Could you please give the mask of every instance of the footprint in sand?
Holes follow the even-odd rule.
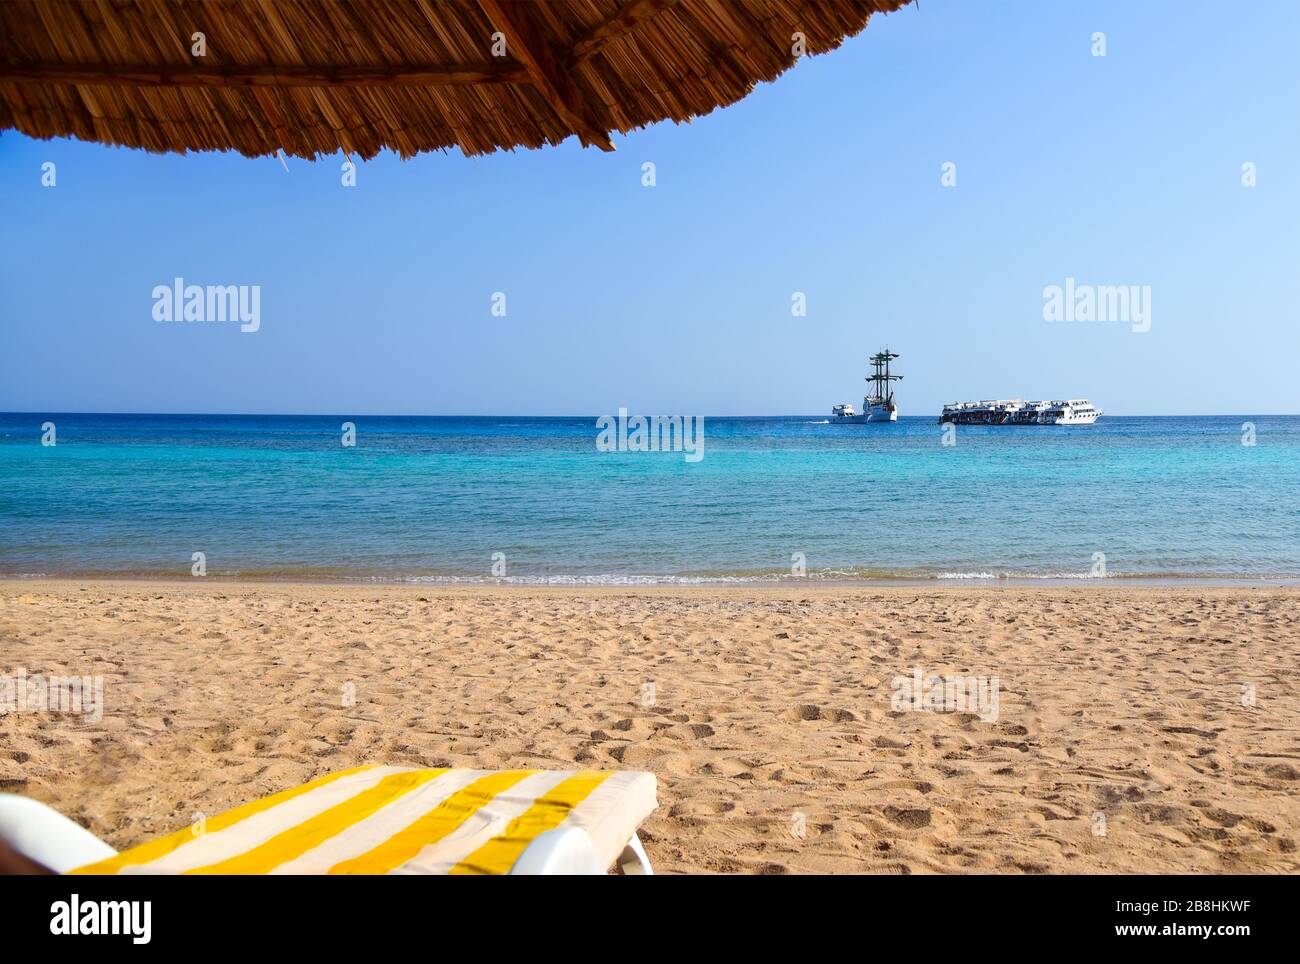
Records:
[[[932,818],[930,808],[902,808],[890,805],[885,807],[883,811],[884,816],[893,823],[907,829],[919,829],[930,825]]]
[[[858,717],[853,712],[846,709],[821,707],[814,704],[802,704],[781,714],[780,719],[791,722],[823,720],[833,722],[847,722],[856,721]]]

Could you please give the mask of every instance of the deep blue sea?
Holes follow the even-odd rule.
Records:
[[[200,551],[209,576],[456,581],[593,582],[783,580],[802,562],[809,577],[950,579],[1129,577],[1300,577],[1300,416],[1104,418],[1091,427],[960,427],[950,447],[933,417],[905,418],[892,425],[833,426],[817,416],[704,419],[704,458],[689,463],[681,452],[598,452],[596,418],[97,415],[0,413],[0,575],[189,575]],[[341,445],[343,421],[356,423],[356,446]],[[55,446],[41,444],[44,422],[55,423]],[[1245,422],[1254,423],[1256,445],[1242,445]]]

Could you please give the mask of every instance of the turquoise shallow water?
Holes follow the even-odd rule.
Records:
[[[1102,552],[1107,576],[1300,577],[1300,416],[1106,418],[1089,427],[960,427],[955,446],[945,447],[935,418],[906,418],[893,425],[834,426],[815,416],[704,419],[705,457],[692,465],[680,453],[598,452],[595,418],[356,418],[357,446],[340,445],[342,416],[158,416],[0,413],[0,575],[189,575],[194,552],[204,552],[211,576],[489,580],[495,552],[504,554],[507,579],[561,582],[677,581],[790,578],[793,554],[802,553],[811,578],[1086,577]],[[41,424],[55,422],[57,445],[41,446]],[[1242,446],[1242,422],[1255,424],[1257,445]]]

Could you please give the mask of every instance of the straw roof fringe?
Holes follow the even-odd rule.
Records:
[[[155,151],[234,150],[251,157],[283,152],[306,159],[344,151],[368,159],[387,147],[404,157],[457,145],[466,155],[555,144],[574,134],[586,145],[612,150],[609,131],[626,132],[667,118],[680,123],[742,99],[760,81],[771,81],[794,64],[793,35],[800,33],[808,55],[827,52],[864,28],[873,13],[895,11],[908,0],[338,0],[12,0],[0,4],[0,126],[40,138],[64,136]],[[204,34],[206,54],[193,55],[194,33]]]

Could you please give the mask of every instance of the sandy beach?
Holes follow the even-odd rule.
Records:
[[[380,587],[280,584],[0,581],[0,674],[100,675],[105,690],[102,718],[29,710],[0,716],[0,788],[50,803],[120,848],[324,773],[371,761],[398,765],[645,769],[658,776],[660,807],[642,834],[658,872],[1296,873],[1300,830],[1300,589],[1233,587],[678,588]],[[997,678],[996,713],[897,708],[898,681],[916,673]]]

